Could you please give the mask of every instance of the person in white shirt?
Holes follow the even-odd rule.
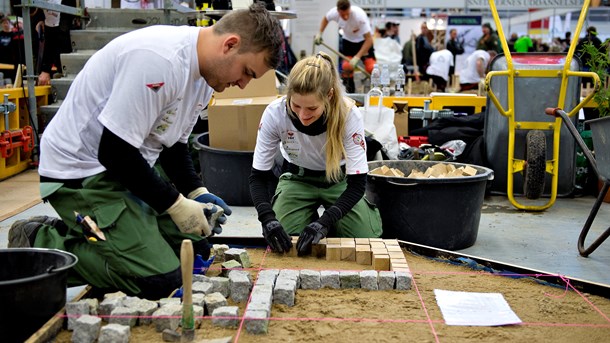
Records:
[[[447,49],[437,51],[433,52],[430,57],[429,65],[426,70],[426,74],[428,74],[432,79],[437,88],[437,91],[444,92],[448,82],[449,78],[449,71],[453,64],[453,54]]]
[[[231,215],[231,209],[222,199],[207,191],[195,170],[188,146],[188,138],[201,113],[207,106],[214,91],[221,92],[229,86],[245,87],[252,78],[258,78],[278,65],[282,39],[281,24],[264,7],[264,3],[255,3],[248,8],[227,13],[212,27],[168,26],[153,26],[125,33],[94,54],[78,74],[60,108],[44,131],[40,154],[41,197],[50,203],[63,220],[50,222],[44,218],[14,223],[9,232],[9,244],[58,249],[74,253],[79,259],[72,282],[89,284],[97,290],[119,290],[130,295],[151,299],[166,297],[181,285],[180,246],[184,239],[192,240],[195,254],[207,261],[211,247],[206,238],[212,233],[208,220],[214,213],[204,211],[221,208],[225,215]],[[93,233],[75,221],[75,211],[94,220],[104,236]],[[155,167],[157,163],[167,177],[163,177]]]
[[[353,72],[357,64],[362,60],[366,71],[370,73],[373,69],[375,62],[375,57],[373,47],[373,40],[371,24],[368,17],[362,8],[351,5],[349,0],[338,0],[336,6],[328,11],[321,21],[319,32],[314,39],[314,43],[318,45],[322,43],[322,34],[330,21],[336,21],[339,27],[343,32],[341,39],[341,47],[340,52],[351,59],[342,63],[342,76],[344,84],[348,93],[352,93],[356,90],[353,78]]]
[[[497,53],[493,51],[476,50],[469,56],[468,56],[465,62],[465,68],[463,68],[459,75],[460,79],[460,91],[472,90],[477,88],[481,80],[485,78],[487,67],[491,60]]]
[[[344,95],[334,63],[328,55],[321,53],[301,60],[293,68],[288,78],[287,95],[268,105],[261,118],[253,160],[250,184],[251,195],[263,229],[263,235],[274,252],[287,252],[291,247],[290,235],[300,235],[297,244],[298,255],[308,255],[312,245],[328,235],[343,237],[379,237],[382,232],[379,210],[364,198],[368,168],[363,117],[353,101]],[[273,170],[276,153],[279,148],[284,160],[281,177],[272,199],[268,190],[275,177]],[[318,210],[321,205],[325,211],[319,217]]]

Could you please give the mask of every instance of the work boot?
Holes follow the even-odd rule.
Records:
[[[33,247],[37,233],[42,225],[49,225],[55,227],[64,236],[68,229],[64,222],[59,218],[44,215],[42,216],[36,216],[26,219],[15,221],[11,226],[8,236],[8,248],[27,247]]]
[[[39,229],[43,224],[37,221],[32,221],[29,219],[25,219],[16,221],[12,224],[8,234],[8,248],[24,248],[33,247],[36,236]]]

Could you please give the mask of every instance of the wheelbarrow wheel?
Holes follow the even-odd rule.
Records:
[[[546,141],[544,132],[540,130],[530,130],[526,137],[526,162],[524,168],[524,194],[527,199],[538,199],[541,195],[544,189],[546,162]]]

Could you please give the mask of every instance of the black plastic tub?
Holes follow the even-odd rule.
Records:
[[[477,174],[473,176],[449,178],[436,178],[430,179],[383,176],[368,174],[366,195],[368,199],[377,205],[381,214],[384,238],[394,238],[415,243],[448,250],[459,250],[473,245],[476,241],[487,181],[493,179],[493,170],[484,167],[451,162],[455,167],[470,166],[477,170]],[[414,168],[424,173],[427,168],[440,162],[429,161],[392,160],[369,162],[369,171],[384,165],[390,168],[396,168],[408,176]]]
[[[253,206],[250,194],[248,178],[252,167],[253,155],[254,151],[236,151],[213,148],[209,146],[209,133],[203,133],[194,139],[194,148],[199,151],[199,160],[203,182],[206,188],[211,192],[223,199],[228,205],[241,206]]]
[[[68,272],[78,261],[77,257],[70,253],[59,250],[34,248],[12,248],[10,249],[0,249],[0,333],[2,342],[23,342],[65,306]]]

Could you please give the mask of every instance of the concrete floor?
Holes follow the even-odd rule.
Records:
[[[610,288],[610,239],[602,245],[587,258],[581,257],[577,249],[578,237],[595,200],[592,196],[557,199],[552,207],[543,212],[524,212],[516,210],[504,196],[490,196],[485,199],[482,211],[477,241],[473,246],[458,252],[486,259],[519,266],[528,269],[561,275],[593,283],[605,285]],[[224,227],[222,236],[261,237],[261,229],[253,207],[233,207],[233,215],[229,217],[229,221]],[[11,225],[15,220],[37,215],[56,215],[53,209],[47,204],[39,204],[19,214],[0,222],[0,248],[6,247],[8,231]],[[610,205],[604,202],[588,235],[587,245],[600,235],[610,224]]]

